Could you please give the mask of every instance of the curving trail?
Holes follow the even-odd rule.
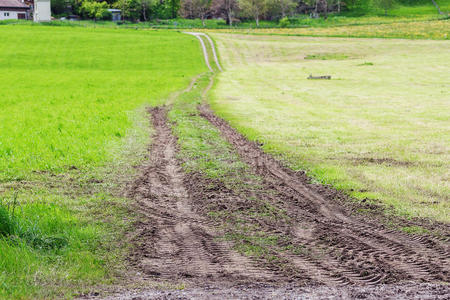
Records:
[[[202,33],[188,32],[184,32],[187,34],[195,36],[200,42],[202,49],[206,65],[211,72],[214,72],[210,64],[209,60],[209,56],[207,51],[206,46],[201,36],[205,36],[206,35]],[[214,58],[216,61],[218,67],[220,68],[218,62],[214,46],[212,43]],[[209,39],[209,40],[211,43],[213,42]]]
[[[415,236],[388,229],[374,218],[354,214],[351,208],[342,206],[338,192],[327,187],[311,184],[305,174],[292,171],[271,156],[263,152],[258,144],[248,140],[212,111],[207,104],[198,105],[198,114],[216,127],[253,174],[261,178],[260,189],[252,189],[248,183],[237,193],[200,174],[183,172],[183,159],[178,157],[178,144],[167,118],[168,106],[149,109],[154,130],[149,161],[142,166],[141,176],[129,189],[129,196],[136,200],[136,209],[142,217],[136,226],[137,234],[133,239],[134,251],[131,257],[132,265],[153,282],[170,283],[188,283],[191,288],[184,291],[161,291],[125,292],[108,299],[171,299],[188,298],[211,299],[235,298],[244,299],[296,298],[300,297],[308,299],[324,298],[351,299],[355,298],[378,299],[448,299],[450,292],[450,247],[448,240],[425,236]],[[280,219],[255,218],[245,219],[250,224],[256,224],[266,234],[282,234],[285,239],[282,246],[292,247],[301,251],[280,251],[275,248],[271,250],[276,263],[242,255],[233,249],[233,243],[222,238],[227,231],[225,220],[214,220],[206,214],[210,208],[226,212],[243,210],[254,205],[250,198],[260,199],[288,216]],[[205,44],[198,34],[190,33],[200,39],[208,68],[212,71]],[[194,79],[184,92],[189,92],[196,83]],[[214,49],[216,68],[221,69]],[[206,36],[213,50],[214,43]],[[212,86],[212,80],[202,95]]]

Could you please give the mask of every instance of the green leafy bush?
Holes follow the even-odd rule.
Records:
[[[285,28],[289,26],[290,24],[290,22],[288,18],[287,17],[283,17],[285,18],[280,19],[279,23],[280,27]]]

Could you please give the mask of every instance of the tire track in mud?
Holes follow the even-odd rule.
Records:
[[[193,201],[185,186],[186,176],[176,157],[177,147],[177,141],[168,124],[166,107],[158,107],[150,110],[155,131],[152,144],[150,160],[143,167],[142,176],[129,188],[129,196],[136,200],[138,210],[142,216],[141,220],[137,225],[137,234],[133,240],[135,251],[131,258],[134,266],[148,276],[173,281],[180,280],[202,285],[213,282],[236,283],[250,283],[256,280],[262,282],[270,282],[278,278],[271,271],[256,265],[247,258],[231,250],[231,244],[217,239],[220,235],[213,223],[206,218],[194,212],[192,206]]]
[[[402,280],[433,281],[439,281],[450,282],[449,274],[450,262],[449,245],[436,240],[424,242],[420,239],[412,238],[405,234],[386,229],[379,223],[353,215],[341,207],[335,204],[332,193],[322,191],[314,185],[308,184],[308,179],[303,174],[299,174],[282,166],[278,161],[263,152],[256,143],[251,142],[233,129],[222,119],[218,117],[205,105],[200,105],[199,110],[201,115],[220,130],[222,134],[236,150],[244,161],[250,166],[256,174],[264,178],[266,189],[275,190],[282,199],[282,204],[293,221],[295,226],[302,228],[310,228],[311,232],[307,235],[298,230],[294,237],[302,245],[308,248],[311,255],[294,259],[298,265],[305,265],[319,276],[314,277],[326,285],[328,279],[320,280],[320,274],[327,274],[343,284],[350,283],[359,284],[394,283]],[[319,248],[323,252],[322,259],[318,260],[313,257]],[[280,202],[279,197],[276,201]]]
[[[177,158],[177,141],[167,120],[167,107],[153,108],[151,112],[153,125],[155,129],[150,160],[143,168],[143,176],[130,188],[130,195],[135,199],[144,218],[138,225],[138,234],[135,239],[137,250],[133,259],[134,265],[153,278],[186,281],[201,285],[219,283],[228,285],[262,283],[277,285],[293,282],[297,285],[311,284],[340,285],[372,285],[382,283],[395,283],[400,281],[449,282],[450,252],[448,242],[428,237],[412,236],[392,230],[387,230],[379,222],[351,214],[349,210],[333,201],[337,193],[323,187],[309,184],[306,176],[283,167],[277,160],[263,152],[257,144],[249,141],[212,112],[207,105],[200,105],[198,109],[201,116],[217,128],[254,173],[264,179],[263,190],[255,193],[256,198],[262,199],[287,212],[291,222],[277,225],[256,220],[259,225],[265,226],[265,233],[284,231],[284,236],[290,238],[290,245],[301,247],[304,251],[296,252],[271,250],[278,259],[277,265],[254,257],[250,259],[232,250],[233,244],[219,238],[224,236],[223,228],[204,213],[204,206],[209,203],[204,198],[217,198],[229,203],[244,203],[246,195],[239,195],[225,188],[209,190],[210,182],[198,174],[185,174]],[[203,40],[197,34],[189,33],[196,36],[201,42],[207,64],[211,68]],[[214,80],[211,75],[210,83],[202,93],[204,99]],[[184,92],[188,92],[195,83],[194,79]],[[216,56],[216,65],[221,69]],[[214,46],[208,38],[214,53]]]

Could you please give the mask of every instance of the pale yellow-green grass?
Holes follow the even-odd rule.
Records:
[[[450,19],[445,20],[421,21],[411,21],[402,20],[395,22],[392,20],[386,20],[379,24],[354,24],[339,26],[309,27],[301,28],[277,28],[245,29],[216,29],[204,30],[209,32],[236,33],[252,34],[275,35],[313,36],[324,37],[350,37],[385,38],[427,39],[446,40],[450,39]],[[376,17],[374,21],[370,19],[366,22],[376,22]]]
[[[212,93],[212,106],[218,113],[251,139],[264,142],[264,149],[278,156],[294,169],[305,169],[319,181],[332,184],[358,198],[378,199],[388,206],[393,206],[396,213],[408,216],[429,218],[449,222],[450,167],[450,43],[446,41],[358,39],[213,34],[220,52],[225,71],[218,76],[218,81]],[[307,80],[308,75],[331,75],[333,80]],[[317,59],[305,59],[306,55]]]

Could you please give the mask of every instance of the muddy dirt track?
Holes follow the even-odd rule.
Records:
[[[167,116],[170,106],[153,108],[149,112],[154,131],[149,159],[141,168],[141,175],[128,189],[128,196],[135,200],[135,209],[140,215],[132,241],[133,248],[130,260],[139,277],[136,281],[142,288],[128,288],[111,296],[106,299],[382,299],[450,299],[450,225],[437,224],[421,220],[405,220],[385,216],[381,210],[372,204],[356,203],[332,188],[312,183],[304,173],[292,171],[261,150],[259,144],[249,141],[212,112],[206,104],[201,104],[196,113],[215,127],[247,166],[250,173],[262,180],[253,182],[251,177],[238,174],[232,175],[244,184],[238,191],[231,189],[218,180],[209,179],[201,173],[185,172],[182,167],[185,158],[179,156],[179,144]],[[243,221],[265,235],[282,237],[266,254],[270,259],[248,255],[236,250],[236,240],[225,239],[224,236],[234,234],[227,216],[254,209],[257,214],[262,202],[274,209],[274,217],[241,216]],[[429,234],[414,235],[388,228],[387,223],[409,226],[419,225],[428,230],[441,233],[437,236]],[[222,218],[211,218],[210,211],[224,213]],[[202,44],[207,63],[210,68],[204,42],[196,35]],[[145,288],[147,281],[156,288]],[[217,68],[221,69],[214,51]],[[356,213],[362,210],[371,212],[367,214]],[[194,87],[194,80],[185,93]]]
[[[153,108],[150,112],[154,133],[150,159],[142,168],[142,176],[129,188],[129,196],[136,200],[136,208],[142,216],[137,226],[137,234],[133,240],[135,246],[131,260],[134,267],[140,271],[144,280],[155,282],[187,285],[187,290],[151,290],[136,292],[127,291],[111,297],[111,299],[145,299],[149,298],[172,299],[198,298],[202,299],[223,298],[243,299],[276,298],[290,299],[300,297],[306,299],[328,298],[339,299],[355,298],[366,299],[388,298],[395,299],[449,299],[450,289],[444,284],[449,282],[450,260],[448,239],[425,236],[416,236],[387,229],[376,220],[354,214],[351,206],[342,205],[343,196],[328,187],[312,184],[303,173],[297,173],[284,167],[270,156],[262,152],[258,145],[247,140],[211,111],[206,104],[198,107],[201,116],[217,127],[253,172],[263,178],[263,188],[256,196],[265,199],[288,214],[289,222],[262,222],[266,232],[283,232],[293,245],[300,245],[304,251],[297,253],[278,253],[283,264],[271,264],[259,259],[253,259],[243,255],[233,249],[233,244],[220,238],[224,233],[220,223],[208,217],[205,208],[215,205],[223,210],[239,210],[249,202],[245,198],[195,173],[185,173],[177,156],[178,146],[167,119],[167,107]]]
[[[151,152],[151,159],[142,176],[134,185],[130,192],[130,196],[137,200],[139,211],[145,216],[138,226],[139,233],[135,240],[138,246],[132,260],[138,268],[148,275],[177,282],[179,280],[196,283],[215,281],[220,281],[224,283],[232,283],[248,280],[253,280],[265,276],[269,279],[273,278],[270,272],[253,265],[249,259],[231,250],[231,245],[214,240],[218,235],[214,225],[204,216],[199,215],[194,209],[195,198],[190,197],[186,183],[188,179],[175,156],[177,147],[176,139],[172,134],[167,121],[165,108],[153,108],[151,112],[153,125],[156,131]]]

